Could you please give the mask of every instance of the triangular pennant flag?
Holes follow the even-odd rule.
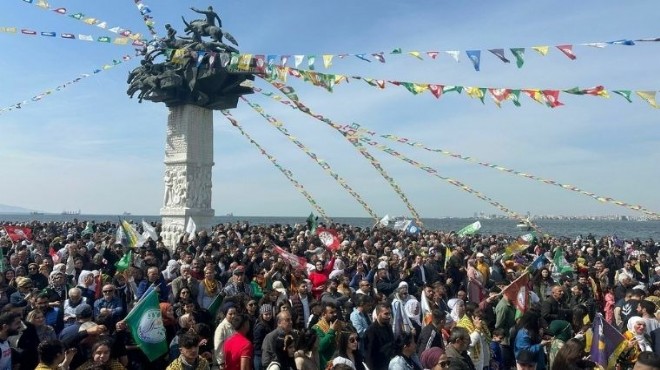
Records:
[[[423,60],[422,56],[421,58],[421,53],[417,51],[412,51],[408,53],[410,55],[420,60]]]
[[[604,87],[604,86],[599,85],[594,87],[583,90],[585,94],[589,95],[598,96],[605,98],[609,98],[609,95],[607,91]]]
[[[322,56],[323,60],[324,66],[326,69],[330,67],[332,64],[332,60],[334,56],[335,55],[327,54]]]
[[[607,43],[601,42],[596,42],[592,43],[588,43],[582,44],[581,45],[593,47],[600,48],[605,48],[607,45]]]
[[[93,37],[90,35],[85,35],[79,34],[78,37],[79,40],[88,41],[94,41]]]
[[[512,52],[516,59],[516,64],[518,68],[522,67],[524,63],[524,53],[525,49],[523,48],[511,48],[510,51]]]
[[[453,50],[451,51],[445,51],[445,53],[449,55],[457,62],[459,62],[459,59],[460,51],[457,51]]]
[[[283,55],[281,56],[280,57],[280,66],[285,66],[287,64],[289,56],[287,55]]]
[[[572,49],[574,47],[571,45],[565,44],[567,45],[557,45],[556,47],[564,54],[569,58],[572,60],[574,60],[577,58]]]
[[[415,95],[416,95],[425,91],[428,89],[428,85],[424,84],[420,84],[408,82],[400,82],[399,84]]]
[[[611,41],[608,42],[608,44],[617,45],[634,46],[635,44],[636,43],[632,40],[624,39],[621,40]]]
[[[509,98],[510,94],[510,90],[508,89],[496,89],[490,88],[489,91],[495,103],[498,107],[501,107],[501,103]]]
[[[510,60],[506,58],[504,49],[489,49],[489,51],[499,58],[502,62],[506,63],[510,63]]]
[[[636,91],[635,93],[641,98],[651,105],[652,107],[657,109],[660,108],[656,102],[656,91]]]
[[[304,55],[294,55],[294,67],[297,68],[298,68],[301,63],[302,63],[304,59]]]
[[[520,107],[521,105],[519,98],[521,90],[517,89],[514,89],[510,91],[510,98],[512,99],[513,103],[516,107]]]
[[[373,53],[372,56],[379,61],[379,62],[384,63],[386,62],[384,57],[384,53],[382,52],[378,52],[380,53]]]
[[[558,90],[543,90],[542,92],[545,98],[547,105],[551,107],[551,108],[555,108],[560,106],[564,104],[559,101],[559,95],[560,91]]]
[[[66,8],[56,8],[58,9],[54,9],[53,11],[59,14],[66,14],[67,11]]]
[[[466,94],[471,98],[480,99],[482,103],[484,103],[484,99],[486,88],[472,87],[465,87]]]
[[[111,38],[106,36],[102,36],[97,39],[98,42],[110,43],[111,42]]]
[[[623,97],[630,103],[632,103],[632,101],[631,97],[632,91],[628,90],[613,90],[612,92],[619,95]]]
[[[436,98],[440,98],[443,92],[443,87],[442,85],[430,84],[428,86],[430,91]]]
[[[392,54],[400,54],[402,53],[402,49],[401,48],[397,48],[393,50],[389,53]]]
[[[362,60],[367,62],[371,62],[372,61],[367,58],[366,58],[365,54],[355,54],[356,57]]]
[[[549,50],[549,46],[536,46],[531,48],[543,56],[545,56],[548,54]]]
[[[103,21],[101,23],[97,24],[97,27],[104,29],[108,28],[107,27],[107,22]]]
[[[543,94],[542,94],[540,90],[536,89],[523,89],[522,92],[529,96],[532,99],[538,103],[543,104],[545,103]]]
[[[460,94],[464,88],[461,86],[445,85],[443,88],[442,92],[445,93],[452,92],[456,92]]]
[[[439,52],[435,51],[427,51],[426,53],[430,58],[435,59],[436,59],[439,54]]]
[[[114,44],[121,45],[127,45],[129,40],[128,38],[121,37],[114,39]]]
[[[314,70],[315,59],[316,57],[312,55],[307,57],[308,63],[308,67],[310,70]]]
[[[475,70],[478,71],[480,70],[480,59],[481,51],[479,50],[467,50],[466,53],[468,57],[471,61],[473,64]]]

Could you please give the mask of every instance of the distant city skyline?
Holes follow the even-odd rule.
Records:
[[[592,0],[562,4],[529,2],[477,3],[351,1],[343,0],[314,4],[297,0],[274,2],[248,0],[215,5],[225,29],[238,39],[241,52],[257,55],[288,55],[291,67],[297,54],[304,59],[298,68],[307,69],[309,56],[316,56],[315,71],[381,80],[482,87],[553,89],[588,88],[603,85],[611,97],[559,94],[564,106],[552,109],[537,103],[521,92],[519,108],[506,100],[499,109],[488,94],[483,103],[464,92],[446,92],[438,99],[429,92],[414,95],[401,86],[385,82],[383,90],[356,79],[336,85],[332,93],[291,76],[286,81],[309,108],[341,125],[359,124],[381,134],[391,134],[485,162],[574,186],[601,196],[660,212],[660,195],[654,186],[659,180],[660,147],[659,112],[633,93],[631,104],[612,90],[660,91],[660,75],[656,72],[660,42],[638,42],[636,46],[608,45],[602,49],[579,44],[589,42],[656,37],[660,1],[646,0],[628,3]],[[85,35],[115,37],[109,26],[119,26],[150,36],[133,2],[71,2],[65,16],[22,1],[0,2],[0,27],[17,27],[17,34],[0,32],[7,58],[0,59],[0,77],[4,88],[0,109],[27,99],[24,107],[0,114],[2,181],[0,188],[0,203],[45,212],[78,211],[88,214],[158,214],[163,200],[165,129],[168,111],[164,104],[139,103],[125,94],[128,71],[140,64],[131,46],[22,34],[21,29]],[[217,111],[214,115],[215,160],[212,205],[217,215],[294,216],[309,214],[314,209],[286,178]],[[460,182],[518,214],[577,215],[645,217],[643,213],[597,200],[588,196],[375,136],[374,140],[434,170],[443,177]],[[287,130],[334,169],[378,215],[411,215],[387,181],[336,131],[259,93],[247,97],[286,125]],[[297,179],[328,214],[367,218],[368,214],[335,180],[245,104],[241,103],[232,113],[248,133]],[[504,214],[464,188],[454,186],[365,143],[366,149],[386,170],[422,217],[471,217],[475,213]],[[171,2],[147,2],[161,37],[168,22],[184,36],[182,20],[199,18],[189,7],[206,8],[211,1],[194,0]],[[107,29],[71,19],[74,11],[109,22]],[[476,72],[467,54],[468,50],[481,50],[480,71]],[[554,46],[570,43],[577,58],[572,61]],[[518,69],[511,48],[525,48],[523,67]],[[56,91],[57,86],[82,74],[92,75]],[[259,78],[254,84],[266,92],[278,92]],[[502,48],[510,63],[504,63],[490,51]],[[431,51],[460,51],[458,64],[448,53],[426,54]],[[550,46],[546,57],[531,48],[538,45]],[[340,53],[363,54],[370,63],[353,56],[339,58]],[[323,54],[337,55],[326,70]],[[381,63],[372,54],[382,50],[386,63]],[[30,98],[49,89],[53,92],[34,101]],[[423,61],[409,54],[418,50]],[[123,62],[106,70],[113,60]],[[401,47],[401,56],[389,53]]]

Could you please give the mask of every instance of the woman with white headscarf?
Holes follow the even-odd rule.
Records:
[[[465,303],[466,302],[461,299],[457,298],[453,298],[448,301],[448,306],[451,310],[449,317],[454,321],[452,322],[457,322],[462,318],[465,313]]]
[[[408,293],[408,284],[405,282],[401,282],[394,294],[394,299],[392,303],[392,327],[395,339],[404,332],[413,333],[414,328],[408,316],[405,311],[405,304],[410,299]]]
[[[176,260],[172,259],[170,259],[167,264],[167,265],[166,269],[162,272],[164,279],[168,282],[172,281],[179,276],[179,273],[180,265]]]
[[[404,309],[417,335],[421,332],[422,327],[421,316],[421,306],[419,302],[416,298],[412,297],[405,303]]]
[[[83,270],[80,274],[78,279],[78,283],[77,287],[81,290],[82,296],[86,298],[87,302],[94,302],[95,300],[94,279],[94,275],[92,271],[87,270]]]
[[[653,351],[653,348],[651,344],[651,340],[646,333],[646,322],[642,317],[634,316],[628,320],[627,327],[628,330],[624,333],[624,337],[628,340],[628,347],[624,351],[619,358],[622,364],[624,369],[633,367],[640,353],[646,351]]]

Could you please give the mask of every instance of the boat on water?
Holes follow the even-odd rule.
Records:
[[[79,215],[81,214],[81,210],[80,209],[76,211],[66,211],[66,210],[61,213],[61,215]]]
[[[520,222],[516,225],[516,227],[517,229],[525,231],[531,231],[533,228],[531,221],[528,219],[525,220]]]
[[[125,216],[129,216],[133,215],[129,212],[123,212],[123,214],[121,215]]]
[[[30,215],[44,215],[44,213],[42,212],[32,211],[34,212],[30,212]]]
[[[233,213],[228,213],[224,216],[227,217],[234,217]]]

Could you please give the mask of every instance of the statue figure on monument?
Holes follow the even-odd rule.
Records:
[[[171,171],[167,170],[166,169],[165,178],[164,176],[165,190],[164,199],[163,203],[166,207],[170,205],[171,205],[173,197],[173,186],[174,180]]]
[[[189,8],[193,11],[200,14],[204,14],[206,17],[206,22],[207,26],[216,26],[215,21],[217,18],[218,22],[217,28],[218,27],[222,27],[222,22],[217,13],[214,11],[212,6],[209,6],[207,10],[199,10],[193,7]]]

